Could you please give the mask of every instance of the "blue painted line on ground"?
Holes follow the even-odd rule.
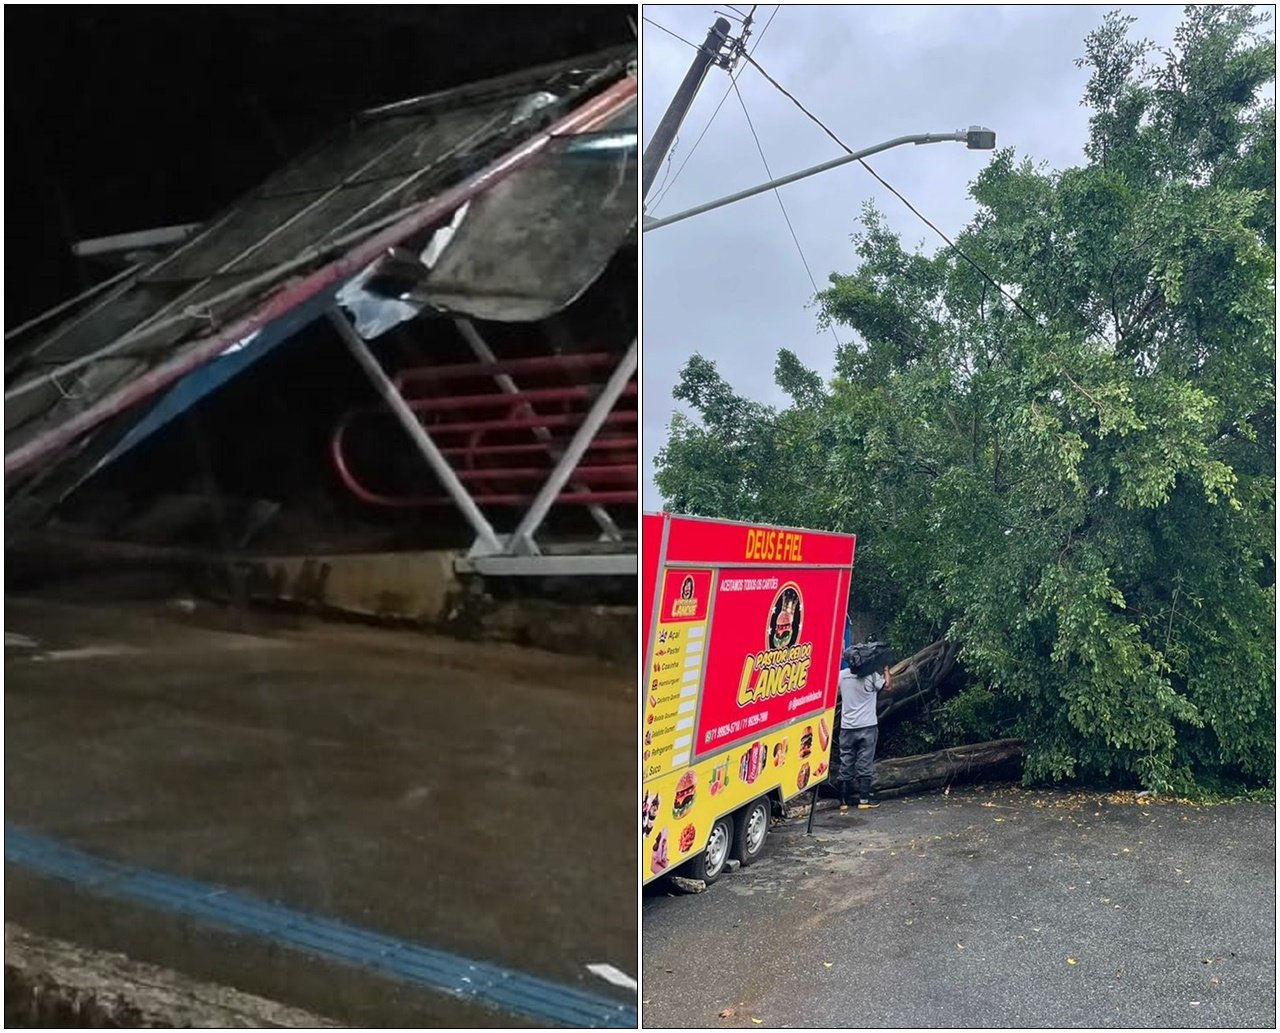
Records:
[[[172,912],[232,931],[258,936],[316,956],[356,966],[546,1024],[592,1028],[637,1028],[636,1006],[472,959],[270,903],[230,889],[100,858],[6,823],[5,828],[5,862],[108,896]]]

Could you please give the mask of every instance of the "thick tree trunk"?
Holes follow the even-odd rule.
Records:
[[[932,753],[899,758],[889,758],[876,763],[873,788],[879,795],[892,796],[940,788],[947,785],[1014,773],[1020,769],[1023,752],[1023,741],[1018,739],[1003,739],[965,746],[955,747]]]
[[[925,696],[935,691],[952,670],[960,649],[959,644],[945,640],[932,643],[912,656],[901,661],[890,669],[893,688],[892,693],[886,696],[882,695],[877,707],[878,719],[881,723],[912,706]]]

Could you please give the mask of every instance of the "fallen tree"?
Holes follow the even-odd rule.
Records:
[[[995,777],[1009,777],[1020,771],[1024,747],[1021,739],[1002,739],[981,743],[949,748],[926,754],[881,760],[876,763],[873,787],[877,794],[888,797],[929,790],[960,783],[978,781]]]
[[[890,668],[893,690],[889,696],[882,696],[877,708],[878,721],[883,722],[893,715],[919,702],[925,697],[935,692],[953,669],[960,649],[958,642],[936,641]]]

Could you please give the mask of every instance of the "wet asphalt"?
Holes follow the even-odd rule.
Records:
[[[491,643],[475,645],[423,634],[270,615],[244,615],[200,605],[192,612],[149,602],[88,605],[9,597],[5,609],[5,821],[103,857],[236,889],[280,904],[622,1000],[635,997],[586,971],[595,962],[636,974],[635,713],[634,671],[622,666]],[[6,865],[5,919],[72,941],[112,950],[359,1025],[509,1024],[509,1018],[167,915],[103,900]]]
[[[1275,1028],[1276,1022],[1276,813],[1274,805],[1243,803],[1206,807],[1137,799],[1131,794],[1039,792],[1012,787],[977,788],[888,801],[872,812],[818,811],[813,837],[806,837],[803,818],[775,828],[757,864],[725,875],[703,894],[682,893],[667,883],[649,887],[643,899],[643,1023],[655,1027],[1099,1027]]]

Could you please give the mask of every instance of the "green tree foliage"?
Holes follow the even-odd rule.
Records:
[[[1028,778],[1110,777],[1164,790],[1220,778],[1275,785],[1275,109],[1264,88],[1274,82],[1274,45],[1254,7],[1191,7],[1168,53],[1132,38],[1130,19],[1111,14],[1085,41],[1086,103],[1092,113],[1086,165],[1057,173],[1000,151],[970,189],[978,212],[957,243],[1005,292],[954,251],[910,253],[869,207],[855,243],[856,273],[834,274],[818,298],[822,321],[853,329],[856,342],[839,350],[830,387],[783,349],[775,375],[792,402],[779,410],[737,397],[708,360],[690,359],[675,394],[697,417],[674,416],[656,483],[673,511],[858,532],[858,603],[893,616],[893,638],[912,649],[944,635],[960,642],[969,687],[939,717],[955,737],[973,722],[1028,738]]]

